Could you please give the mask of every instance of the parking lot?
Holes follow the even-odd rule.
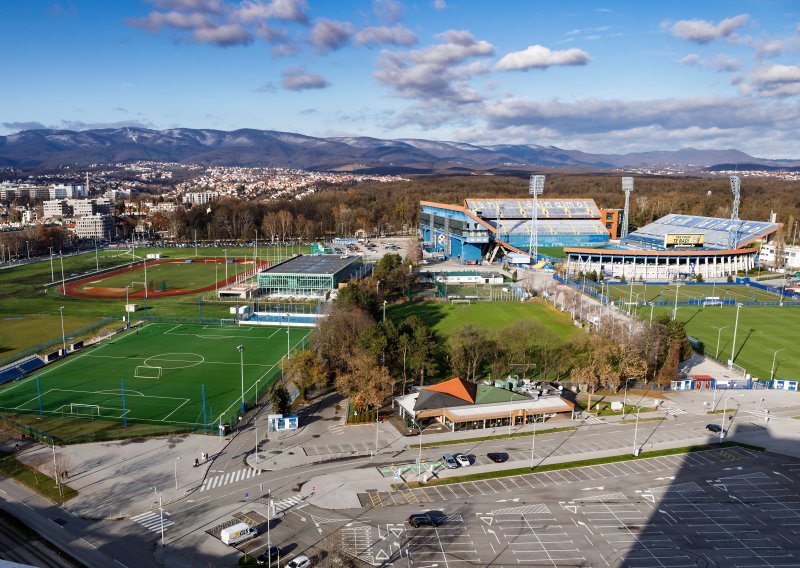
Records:
[[[424,499],[418,504],[374,508],[358,524],[358,543],[351,538],[343,548],[373,566],[542,566],[687,567],[800,566],[800,490],[796,482],[800,462],[736,447],[694,453],[429,488],[389,494],[392,502],[403,502],[402,493]],[[412,528],[402,523],[409,514],[428,510],[442,513],[448,517],[440,526]]]

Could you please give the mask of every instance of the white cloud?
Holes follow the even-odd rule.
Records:
[[[411,30],[401,25],[396,25],[391,27],[385,26],[368,27],[361,30],[355,34],[355,40],[357,44],[365,46],[386,45],[409,46],[417,43],[417,37]]]
[[[239,5],[235,12],[236,18],[244,22],[253,22],[262,21],[270,19],[294,22],[302,24],[308,23],[307,11],[308,7],[306,0],[271,0],[269,3],[262,0],[246,0]]]
[[[373,0],[373,11],[379,19],[392,23],[397,22],[402,19],[404,12],[403,6],[395,0]]]
[[[447,5],[446,0],[434,0],[433,3],[433,8],[438,11],[441,11],[447,9]],[[800,29],[800,26],[798,26],[798,29]]]
[[[253,37],[250,32],[238,25],[234,24],[223,24],[223,25],[198,28],[193,31],[192,37],[199,42],[213,44],[222,47],[228,47],[252,43]]]
[[[683,57],[675,62],[680,65],[695,65],[707,69],[714,70],[720,72],[733,72],[741,69],[741,62],[737,59],[724,54],[721,54],[712,59],[701,59],[699,55],[694,53]]]
[[[734,17],[724,19],[717,23],[705,20],[694,19],[690,20],[679,20],[673,24],[668,22],[662,23],[662,28],[666,29],[672,36],[702,44],[708,43],[716,39],[727,38],[748,21],[750,17],[748,14],[741,14]]]
[[[470,103],[480,101],[483,97],[468,84],[471,67],[464,65],[474,58],[487,57],[494,54],[494,47],[488,42],[475,39],[468,31],[450,30],[436,36],[440,42],[424,49],[401,52],[383,51],[378,60],[378,67],[374,74],[375,78],[381,83],[392,88],[398,96],[426,101],[433,98],[454,103]]]
[[[354,32],[354,26],[348,22],[338,21],[321,18],[316,21],[311,32],[311,41],[316,50],[320,53],[327,53],[342,48],[350,39]]]
[[[540,45],[533,45],[522,51],[509,53],[504,56],[495,64],[494,69],[500,71],[524,70],[533,69],[545,69],[552,66],[574,66],[587,64],[589,60],[588,54],[581,49],[575,48],[559,51],[552,51],[548,48]]]
[[[285,69],[282,74],[282,87],[287,90],[294,91],[300,91],[312,89],[321,89],[329,86],[328,81],[321,75],[310,73],[301,68],[296,68]]]

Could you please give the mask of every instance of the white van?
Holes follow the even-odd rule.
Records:
[[[249,539],[254,538],[258,535],[257,529],[250,526],[245,523],[239,523],[221,530],[221,541],[225,544],[230,545],[234,545]]]

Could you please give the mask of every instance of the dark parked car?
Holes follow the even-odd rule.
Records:
[[[442,524],[446,520],[446,516],[440,513],[422,513],[420,514],[413,514],[407,519],[407,523],[413,527],[428,526],[436,527]]]
[[[718,424],[714,423],[711,423],[707,424],[706,429],[710,431],[715,433],[719,433],[723,430],[721,426]]]
[[[507,461],[509,457],[507,453],[488,453],[487,456],[490,460],[496,463],[502,463]]]
[[[258,564],[267,564],[271,562],[275,562],[277,567],[277,562],[279,558],[280,554],[280,549],[276,546],[270,544],[264,552],[257,557]]]

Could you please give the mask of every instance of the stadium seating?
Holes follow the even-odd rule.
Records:
[[[728,249],[731,231],[736,233],[736,248],[743,246],[761,235],[777,229],[780,224],[767,222],[725,219],[676,214],[669,214],[664,217],[630,233],[621,243],[625,248],[635,249],[642,248],[657,250],[664,250],[664,235],[669,234],[704,234],[704,248],[711,249]]]
[[[35,356],[18,362],[12,366],[0,371],[0,384],[4,384],[8,382],[15,381],[23,378],[32,372],[44,366],[44,362],[38,357]]]
[[[466,208],[483,219],[530,219],[532,215],[532,200],[526,199],[466,199]],[[553,199],[538,199],[537,204],[538,217],[542,219],[599,219],[601,215],[599,210],[592,199],[573,199],[569,200]]]

